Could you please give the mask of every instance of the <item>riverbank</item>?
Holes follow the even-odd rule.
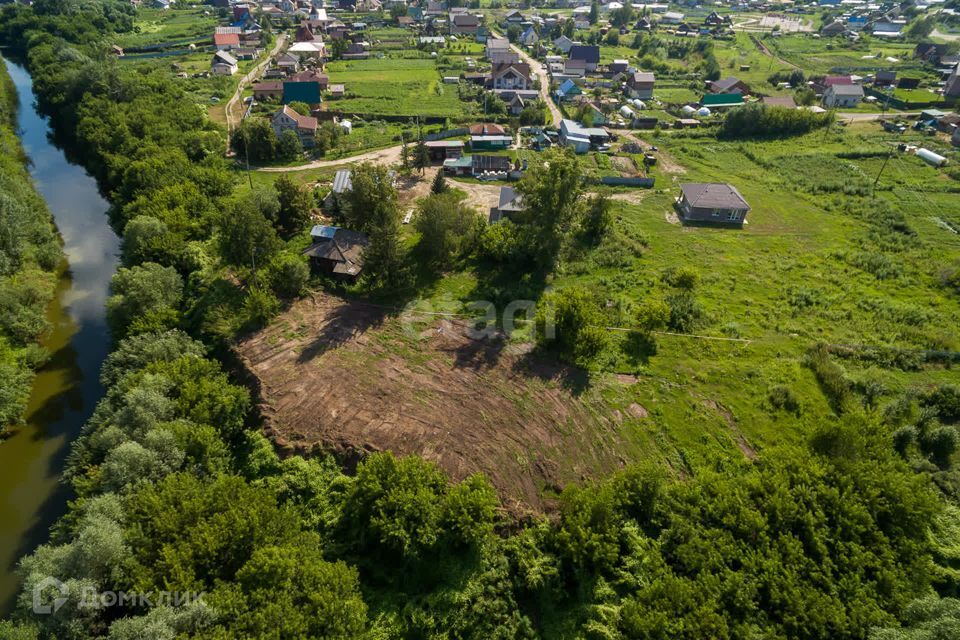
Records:
[[[9,428],[22,423],[35,369],[45,359],[45,353],[39,344],[49,325],[45,319],[45,312],[56,289],[57,271],[62,255],[50,212],[35,188],[27,169],[28,161],[17,135],[18,92],[0,57],[0,181],[0,436],[9,435]]]
[[[13,115],[5,145],[16,144],[24,184],[29,184],[32,207],[45,213],[56,251],[54,266],[42,275],[46,293],[34,316],[46,329],[37,343],[48,356],[22,394],[22,421],[0,445],[0,610],[8,614],[20,584],[14,569],[19,558],[46,540],[49,527],[65,511],[69,492],[59,479],[70,445],[102,395],[97,373],[111,343],[104,316],[104,305],[120,244],[111,230],[105,214],[109,205],[100,195],[95,181],[79,166],[69,163],[62,151],[50,142],[48,122],[35,111],[32,83],[25,69],[8,61],[0,74],[11,79],[2,86],[15,88]]]

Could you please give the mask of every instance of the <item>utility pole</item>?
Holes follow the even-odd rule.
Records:
[[[249,157],[249,131],[245,130],[244,133],[244,142],[246,162],[246,168],[248,176],[249,185],[252,192],[253,188],[252,176]]]
[[[890,158],[893,154],[892,150],[886,157],[880,169],[872,186],[872,191],[875,191],[876,187],[883,172]]]

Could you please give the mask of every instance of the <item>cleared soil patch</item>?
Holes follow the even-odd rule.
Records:
[[[456,480],[480,471],[488,475],[508,508],[516,512],[549,510],[560,487],[623,466],[626,443],[615,420],[596,393],[587,388],[581,372],[531,354],[529,350],[506,344],[499,336],[482,339],[470,338],[470,329],[462,320],[435,317],[410,325],[384,308],[320,294],[297,303],[271,326],[236,345],[242,361],[259,382],[260,401],[269,436],[286,452],[308,454],[318,449],[354,458],[370,451],[391,450],[399,454],[417,454],[438,463]]]

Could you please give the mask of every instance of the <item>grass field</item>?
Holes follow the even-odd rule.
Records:
[[[937,349],[960,350],[960,299],[939,286],[939,270],[960,259],[960,239],[937,220],[960,220],[960,182],[908,155],[895,155],[885,167],[875,195],[905,215],[910,233],[892,233],[870,219],[878,205],[868,194],[893,141],[875,123],[783,141],[740,143],[639,132],[673,158],[656,169],[657,189],[642,193],[639,203],[615,202],[616,232],[596,249],[570,251],[549,283],[551,287],[585,286],[614,308],[627,308],[647,298],[670,294],[663,274],[679,266],[691,266],[702,276],[695,295],[704,315],[692,333],[713,338],[736,338],[747,343],[682,336],[659,336],[656,355],[624,348],[603,360],[588,393],[595,410],[619,415],[633,455],[662,460],[674,467],[703,464],[776,442],[798,440],[833,414],[812,373],[803,365],[805,353],[816,343],[887,346],[910,350]],[[743,230],[680,226],[670,214],[681,181],[724,181],[736,185],[753,208]],[[934,364],[902,369],[851,360],[840,362],[856,385],[876,385],[882,398],[904,390],[958,378],[957,373]],[[443,278],[429,294],[433,301],[471,300],[480,294],[482,274],[469,271]],[[767,399],[773,386],[786,386],[801,400],[800,414],[775,410]],[[603,171],[596,158],[583,158],[588,173]],[[939,144],[908,133],[906,139],[928,145]],[[625,386],[623,374],[637,376]]]
[[[815,39],[810,36],[800,35],[791,35],[777,38],[765,38],[764,43],[784,59],[801,67],[810,75],[818,73],[823,74],[845,70],[852,73],[875,71],[879,69],[912,70],[920,71],[921,65],[912,58],[914,44],[908,43],[880,42],[875,41],[854,43],[848,43],[838,39]],[[896,62],[886,59],[893,58]]]
[[[460,101],[456,85],[444,85],[432,57],[407,58],[386,57],[378,59],[330,62],[326,67],[331,83],[342,83],[346,85],[346,97],[335,103],[337,109],[374,116],[417,116],[457,117],[467,114],[466,105]]]
[[[116,43],[123,48],[128,49],[169,42],[192,41],[206,41],[211,39],[214,29],[219,23],[215,13],[210,6],[189,7],[166,10],[143,8],[138,11],[135,32],[121,35]]]

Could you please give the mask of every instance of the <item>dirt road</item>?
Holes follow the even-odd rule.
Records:
[[[889,111],[885,113],[874,113],[876,112],[860,113],[853,112],[845,113],[837,113],[837,119],[842,121],[851,122],[866,122],[887,119],[895,119],[899,117],[918,116],[921,112],[918,111],[910,112]]]
[[[365,162],[388,165],[399,164],[402,148],[401,144],[396,146],[338,159],[324,160],[318,160],[302,165],[287,167],[265,167],[257,169],[257,171],[271,173],[294,172],[313,169],[327,168],[341,165]]]
[[[282,49],[285,45],[288,37],[286,34],[281,34],[277,39],[275,46],[262,62],[255,66],[251,71],[241,78],[236,91],[227,104],[225,108],[225,112],[227,124],[227,148],[229,153],[230,144],[229,140],[233,130],[239,125],[243,117],[243,109],[235,110],[236,105],[239,101],[244,90],[249,84],[257,80],[272,60]]]
[[[511,44],[511,48],[519,55],[522,60],[528,64],[533,72],[538,78],[540,87],[539,90],[541,99],[546,103],[549,109],[553,126],[559,127],[561,121],[563,117],[559,109],[553,101],[549,93],[550,85],[550,77],[543,65],[515,45]]]

